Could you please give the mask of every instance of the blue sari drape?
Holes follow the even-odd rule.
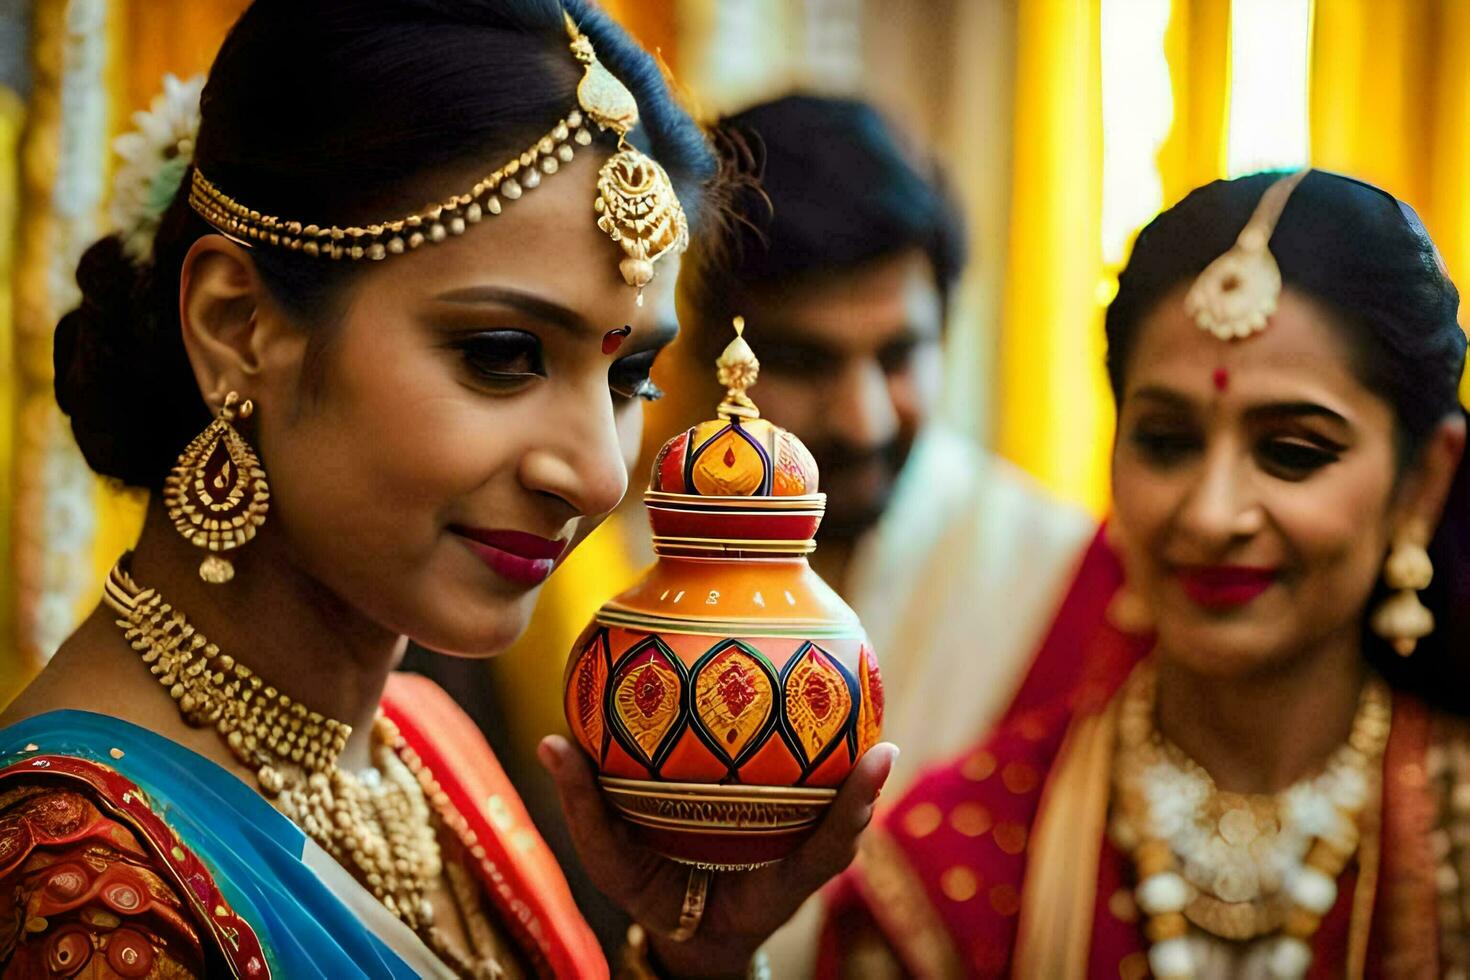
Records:
[[[409,980],[419,975],[332,892],[303,860],[308,842],[306,835],[248,785],[218,765],[180,745],[140,727],[100,714],[65,709],[36,716],[0,730],[0,786],[37,775],[64,776],[73,759],[102,774],[111,771],[144,792],[146,806],[177,838],[176,842],[156,839],[165,835],[142,828],[150,843],[167,855],[179,845],[204,865],[223,899],[223,906],[203,911],[236,926],[214,927],[228,960],[231,932],[254,931],[271,977],[298,978],[316,977]],[[241,977],[266,977],[266,971],[246,969],[249,959],[239,955],[231,965]],[[200,882],[191,886],[196,907],[207,893]],[[125,789],[118,800],[137,805]],[[181,861],[186,851],[173,852]]]

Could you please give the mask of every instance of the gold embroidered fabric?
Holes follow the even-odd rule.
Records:
[[[6,977],[76,976],[157,980],[185,980],[205,976],[205,954],[185,903],[152,865],[152,858],[130,829],[106,817],[91,800],[79,792],[38,783],[21,785],[0,794],[0,958]]]

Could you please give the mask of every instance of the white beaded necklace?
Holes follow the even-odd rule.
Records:
[[[1186,937],[1190,924],[1226,940],[1248,940],[1273,935],[1265,965],[1274,978],[1303,977],[1311,961],[1310,938],[1337,900],[1337,877],[1358,848],[1358,819],[1377,789],[1376,776],[1389,729],[1390,703],[1386,686],[1374,677],[1365,684],[1349,741],[1334,752],[1321,772],[1271,796],[1250,796],[1219,791],[1206,771],[1163,737],[1154,725],[1156,674],[1151,662],[1137,668],[1124,690],[1115,767],[1115,806],[1110,831],[1115,843],[1134,857],[1139,883],[1134,896],[1148,920],[1150,966],[1155,978],[1195,978],[1196,964]]]

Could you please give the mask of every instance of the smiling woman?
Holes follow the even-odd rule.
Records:
[[[555,863],[477,731],[432,683],[391,675],[409,638],[447,654],[493,656],[522,632],[539,584],[622,497],[654,359],[676,332],[670,313],[677,260],[700,221],[715,162],[699,129],[673,100],[654,61],[584,0],[256,0],[231,31],[202,90],[177,83],[124,146],[122,227],[89,250],[77,271],[84,302],[56,328],[56,393],[88,462],[100,473],[153,492],[143,533],[108,578],[104,600],[0,721],[0,960],[22,972],[130,976],[605,977],[607,966]],[[566,801],[574,834],[595,880],[655,935],[651,950],[674,972],[739,971],[785,911],[837,870],[869,812],[891,753],[876,752],[853,779],[828,826],[784,872],[710,890],[710,926],[673,943],[689,873],[620,837],[583,760],[563,739],[541,747]]]
[[[1465,611],[1470,583],[1464,529],[1470,510],[1465,417],[1456,397],[1467,345],[1457,321],[1458,294],[1414,212],[1381,190],[1336,174],[1258,175],[1201,187],[1141,231],[1107,316],[1108,366],[1118,410],[1110,533],[1126,571],[1133,629],[1147,611],[1149,655],[1141,659],[1117,631],[1074,631],[1067,601],[1047,643],[1052,665],[1074,666],[1050,696],[1012,715],[962,762],[924,778],[893,810],[834,909],[828,950],[884,948],[913,973],[1037,976],[1265,977],[1446,975],[1469,965],[1465,793],[1470,784]]]

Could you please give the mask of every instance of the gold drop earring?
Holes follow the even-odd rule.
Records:
[[[1386,640],[1400,656],[1406,657],[1412,654],[1419,640],[1431,633],[1434,627],[1434,615],[1419,599],[1418,592],[1429,585],[1433,576],[1433,566],[1425,547],[1412,535],[1404,533],[1399,535],[1389,553],[1384,566],[1384,581],[1394,592],[1372,615],[1370,625],[1375,633]]]
[[[213,422],[185,448],[164,485],[164,503],[177,531],[193,545],[208,551],[198,570],[202,580],[219,585],[230,581],[235,575],[234,565],[222,554],[248,543],[264,523],[269,507],[269,486],[257,455],[232,424],[235,420],[249,418],[253,411],[253,402],[230,390]]]
[[[1145,636],[1152,633],[1155,624],[1152,610],[1146,601],[1129,583],[1125,566],[1122,581],[1109,602],[1105,614],[1108,623],[1121,632],[1133,636]],[[1120,565],[1127,565],[1124,561],[1125,549],[1122,533],[1114,519],[1107,522],[1104,533],[1106,542],[1118,559]]]

